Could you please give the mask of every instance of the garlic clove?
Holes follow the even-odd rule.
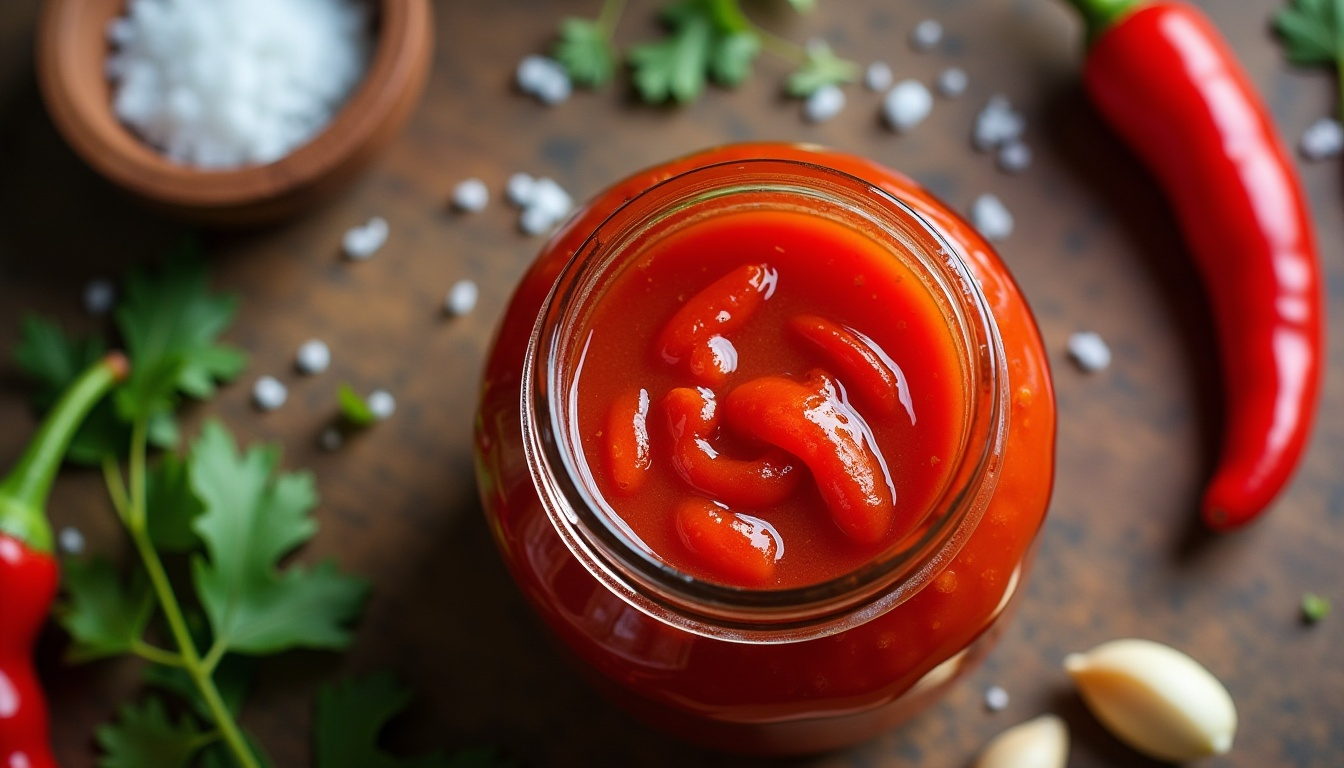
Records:
[[[987,744],[974,764],[974,768],[1065,768],[1069,743],[1067,727],[1062,719],[1054,715],[1046,714],[1012,727],[1000,733]]]
[[[1226,753],[1231,747],[1238,719],[1231,696],[1219,680],[1191,657],[1167,645],[1140,639],[1121,639],[1104,643],[1083,654],[1070,654],[1063,663],[1090,710],[1116,736],[1141,753],[1177,763],[1209,755]]]

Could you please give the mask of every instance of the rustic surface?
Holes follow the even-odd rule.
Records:
[[[544,47],[560,15],[595,11],[596,0],[437,3],[438,50],[426,98],[409,127],[359,185],[332,205],[269,231],[208,237],[214,282],[242,296],[242,316],[230,339],[252,354],[245,377],[189,418],[218,415],[242,438],[283,443],[288,468],[312,467],[321,493],[321,531],[304,557],[334,557],[377,583],[354,649],[345,657],[309,653],[270,663],[244,720],[284,767],[308,764],[309,698],[320,681],[338,673],[391,668],[416,686],[418,699],[389,735],[398,748],[496,744],[528,765],[726,765],[746,762],[700,752],[638,725],[590,691],[550,648],[496,557],[476,499],[469,445],[474,390],[492,325],[541,241],[518,234],[515,211],[501,202],[503,182],[514,170],[552,176],[581,199],[634,169],[706,145],[751,138],[807,140],[863,154],[907,171],[962,211],[981,191],[999,194],[1017,217],[1017,231],[1000,248],[1034,306],[1054,363],[1060,410],[1058,481],[1027,598],[1000,646],[944,703],[897,731],[847,752],[799,764],[964,766],[989,735],[1044,710],[1064,715],[1073,732],[1072,766],[1147,765],[1103,732],[1071,692],[1058,664],[1065,653],[1117,636],[1142,635],[1188,649],[1228,683],[1243,722],[1232,755],[1209,764],[1235,766],[1326,766],[1344,763],[1344,614],[1308,628],[1297,617],[1303,591],[1323,591],[1344,609],[1344,313],[1333,314],[1322,414],[1298,477],[1264,523],[1234,536],[1209,538],[1194,523],[1196,498],[1211,466],[1218,433],[1218,380],[1205,306],[1171,218],[1156,189],[1085,104],[1077,85],[1080,28],[1068,10],[1049,0],[827,1],[809,18],[779,13],[766,21],[795,40],[821,34],[855,60],[887,59],[899,75],[930,81],[946,65],[968,71],[971,90],[959,100],[938,102],[928,123],[899,138],[879,125],[876,95],[855,86],[844,114],[820,127],[800,120],[798,103],[777,97],[783,64],[763,58],[752,81],[737,91],[712,90],[697,104],[681,109],[639,108],[615,87],[548,109],[510,89],[515,62]],[[53,132],[34,89],[29,53],[36,0],[0,2],[0,349],[13,345],[22,313],[47,312],[77,330],[95,324],[80,308],[80,286],[154,257],[183,230],[137,209],[84,167]],[[1290,140],[1337,103],[1329,73],[1293,71],[1284,63],[1266,23],[1278,0],[1203,3],[1238,51]],[[57,756],[70,768],[94,764],[92,732],[136,686],[136,664],[118,661],[71,669],[58,660],[64,640],[54,628],[43,640],[42,669],[51,686]],[[967,143],[974,112],[996,91],[1027,112],[1035,165],[1021,176],[1005,176]],[[119,553],[124,545],[97,476],[72,470],[59,482],[51,505],[56,526],[78,525],[96,551]],[[1338,161],[1302,166],[1318,226],[1332,304],[1344,300],[1344,210]],[[340,381],[397,395],[397,415],[331,455],[315,445]],[[0,367],[0,465],[10,463],[33,426],[16,373],[7,355]],[[385,250],[366,264],[338,257],[341,232],[372,215],[386,216],[393,232]],[[1080,328],[1097,330],[1112,344],[1116,362],[1105,373],[1082,375],[1063,355],[1067,336]],[[470,175],[487,180],[496,198],[482,215],[458,215],[446,208],[452,186]],[[293,351],[310,336],[326,339],[335,354],[332,371],[310,379],[292,373]],[[261,416],[249,404],[250,381],[269,372],[290,383],[292,399],[282,410]],[[459,277],[478,281],[482,300],[473,315],[451,321],[440,316],[442,294]],[[950,34],[938,53],[914,54],[905,43],[908,29],[927,15],[941,19]],[[634,2],[619,31],[625,42],[649,36],[652,2]],[[1013,695],[1006,712],[987,713],[982,691],[996,683]]]

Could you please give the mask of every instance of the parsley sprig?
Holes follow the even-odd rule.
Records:
[[[114,318],[115,332],[131,358],[131,375],[85,422],[68,455],[72,460],[101,466],[112,505],[137,555],[131,566],[119,569],[103,558],[71,559],[64,563],[63,596],[56,615],[73,640],[67,658],[74,663],[131,655],[147,662],[144,674],[150,693],[119,708],[116,720],[97,729],[102,768],[270,765],[259,745],[239,726],[238,717],[260,657],[299,648],[340,650],[352,642],[350,627],[370,590],[367,581],[341,572],[329,561],[310,568],[283,561],[315,535],[317,494],[311,473],[281,471],[279,450],[266,446],[240,449],[224,425],[210,420],[182,453],[150,454],[179,443],[176,412],[185,399],[206,400],[244,368],[244,354],[219,340],[236,316],[237,299],[210,290],[204,261],[193,243],[176,251],[159,269],[135,271],[127,280]],[[505,766],[490,752],[467,752],[450,759],[438,754],[403,762],[375,748],[380,726],[407,704],[409,693],[384,677],[327,688],[315,717],[315,742],[342,748],[318,754],[317,768]],[[99,333],[76,339],[49,319],[26,317],[14,361],[34,383],[33,406],[45,410],[109,346]]]
[[[1321,65],[1334,68],[1339,82],[1337,87],[1344,91],[1344,6],[1334,0],[1291,0],[1288,6],[1279,10],[1273,19],[1274,27],[1281,37],[1287,56],[1292,63],[1302,66],[1314,66]],[[1344,97],[1341,97],[1338,109],[1344,117]]]
[[[627,55],[633,85],[645,103],[689,102],[700,96],[709,80],[727,87],[737,86],[750,76],[756,56],[764,50],[795,65],[784,90],[791,96],[804,97],[827,85],[851,82],[858,76],[858,65],[838,57],[822,42],[803,46],[774,34],[751,21],[742,10],[739,0],[677,0],[662,7],[660,18],[667,30],[665,37],[631,47]],[[625,5],[624,0],[605,0],[597,19],[563,18],[552,54],[565,68],[576,85],[593,88],[602,86],[614,78],[620,53],[614,41],[615,28]],[[800,12],[813,9],[815,0],[788,0]]]

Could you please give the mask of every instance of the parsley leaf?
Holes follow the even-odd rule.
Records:
[[[274,474],[279,454],[275,448],[257,448],[238,455],[232,437],[220,423],[208,423],[190,451],[190,482],[205,510],[193,523],[210,557],[194,556],[192,566],[195,587],[218,643],[237,653],[266,654],[297,647],[344,648],[352,639],[345,625],[357,615],[368,589],[366,581],[339,573],[330,561],[310,570],[298,565],[277,571],[278,560],[314,535],[317,525],[308,514],[317,502],[311,473]]]
[[[353,426],[362,427],[369,426],[377,420],[376,416],[368,405],[366,400],[362,397],[347,383],[343,383],[339,386],[337,395],[339,409],[343,418]]]
[[[792,97],[806,97],[827,85],[838,85],[854,81],[858,77],[859,69],[855,63],[837,57],[824,41],[814,41],[807,46],[805,63],[789,77],[786,83],[786,91]]]
[[[815,0],[788,0],[791,6],[800,13],[809,12],[815,9],[816,5]]]
[[[597,22],[575,17],[567,17],[561,21],[558,40],[553,48],[552,56],[566,68],[572,81],[576,84],[588,87],[600,86],[611,80],[615,72],[615,54],[606,30]]]
[[[191,487],[186,463],[171,453],[163,456],[156,467],[149,471],[146,480],[146,518],[149,535],[157,549],[167,552],[188,552],[200,546],[200,540],[193,528],[196,518],[203,512],[203,506]]]
[[[1283,39],[1288,57],[1293,63],[1301,65],[1334,64],[1341,54],[1341,42],[1340,27],[1344,20],[1337,17],[1335,3],[1330,0],[1294,0],[1289,6],[1280,10],[1274,17],[1274,27]]]
[[[319,694],[316,706],[314,763],[317,768],[508,768],[516,763],[501,758],[493,750],[481,749],[467,750],[448,758],[438,751],[415,758],[399,759],[379,750],[376,737],[386,724],[405,708],[411,699],[411,692],[385,673],[366,678],[354,679],[324,686]]]
[[[97,336],[80,339],[68,336],[58,323],[35,315],[28,315],[23,318],[20,331],[20,340],[13,350],[13,356],[21,371],[38,386],[32,396],[34,408],[43,412],[53,405],[65,389],[81,372],[101,358],[107,349],[105,343]]]
[[[241,372],[246,357],[236,348],[217,344],[217,339],[233,321],[237,304],[235,297],[210,293],[205,263],[188,247],[171,256],[156,273],[136,271],[126,281],[124,298],[114,315],[132,362],[132,375],[117,397],[118,412],[128,421],[172,412],[179,392],[202,400],[214,394],[216,381],[228,381]]]
[[[737,86],[747,79],[751,72],[752,65],[761,48],[761,42],[758,34],[750,31],[741,31],[725,35],[721,35],[715,40],[713,54],[711,60],[711,71],[715,80],[726,86]]]
[[[99,762],[100,768],[187,768],[194,754],[212,738],[203,733],[189,716],[184,714],[176,724],[172,723],[162,700],[150,696],[141,708],[132,703],[121,707],[117,723],[100,727],[96,733],[97,741],[106,754]]]
[[[699,9],[700,3],[695,0],[689,0],[671,8],[665,16],[671,30],[667,37],[657,42],[641,44],[630,51],[629,60],[633,68],[633,81],[642,98],[648,103],[662,103],[670,99],[680,102],[693,101],[704,89],[707,69],[710,63],[713,28],[711,20]]]
[[[62,562],[63,574],[62,583],[67,597],[57,609],[58,620],[75,641],[67,652],[68,661],[78,663],[128,653],[142,636],[153,609],[152,597],[142,571],[137,569],[128,584],[123,582],[112,565],[103,558],[87,560],[69,559]]]
[[[240,711],[255,678],[257,662],[251,658],[227,653],[214,670],[211,676],[228,711],[236,716]],[[208,721],[212,715],[189,674],[185,668],[151,664],[145,667],[144,680],[149,684],[176,695],[191,706],[197,714]]]

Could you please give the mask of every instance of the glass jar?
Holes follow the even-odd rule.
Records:
[[[678,736],[722,750],[760,754],[808,753],[841,747],[876,735],[925,707],[990,647],[1020,589],[1048,505],[1053,473],[1055,406],[1047,361],[1027,304],[994,250],[967,224],[906,177],[857,157],[798,145],[750,144],[718,148],[636,174],[596,197],[556,233],[512,296],[487,363],[476,427],[476,465],[485,510],[504,561],[545,624],[599,688],[635,715]],[[622,511],[674,502],[675,481],[637,494],[616,492],[596,453],[586,412],[607,405],[598,383],[642,368],[649,344],[639,300],[602,314],[625,280],[666,243],[732,216],[796,216],[874,252],[892,271],[891,285],[907,279],[926,297],[936,320],[937,349],[947,351],[951,374],[936,379],[948,418],[940,429],[945,448],[899,477],[934,476],[923,494],[891,496],[905,503],[892,532],[877,542],[855,543],[836,533],[838,545],[796,535],[790,553],[805,549],[809,565],[792,577],[749,585],[699,570],[655,516],[653,522]],[[648,277],[648,314],[655,326],[687,299],[685,290]],[[787,342],[772,336],[743,341],[742,358]],[[619,342],[594,341],[594,328],[623,325]],[[835,271],[856,286],[865,285],[855,266],[837,262]],[[819,287],[827,273],[813,271],[803,295]],[[768,542],[779,563],[789,538]],[[928,354],[905,365],[936,368]],[[884,418],[915,423],[914,410]],[[826,518],[826,509],[782,515]]]

